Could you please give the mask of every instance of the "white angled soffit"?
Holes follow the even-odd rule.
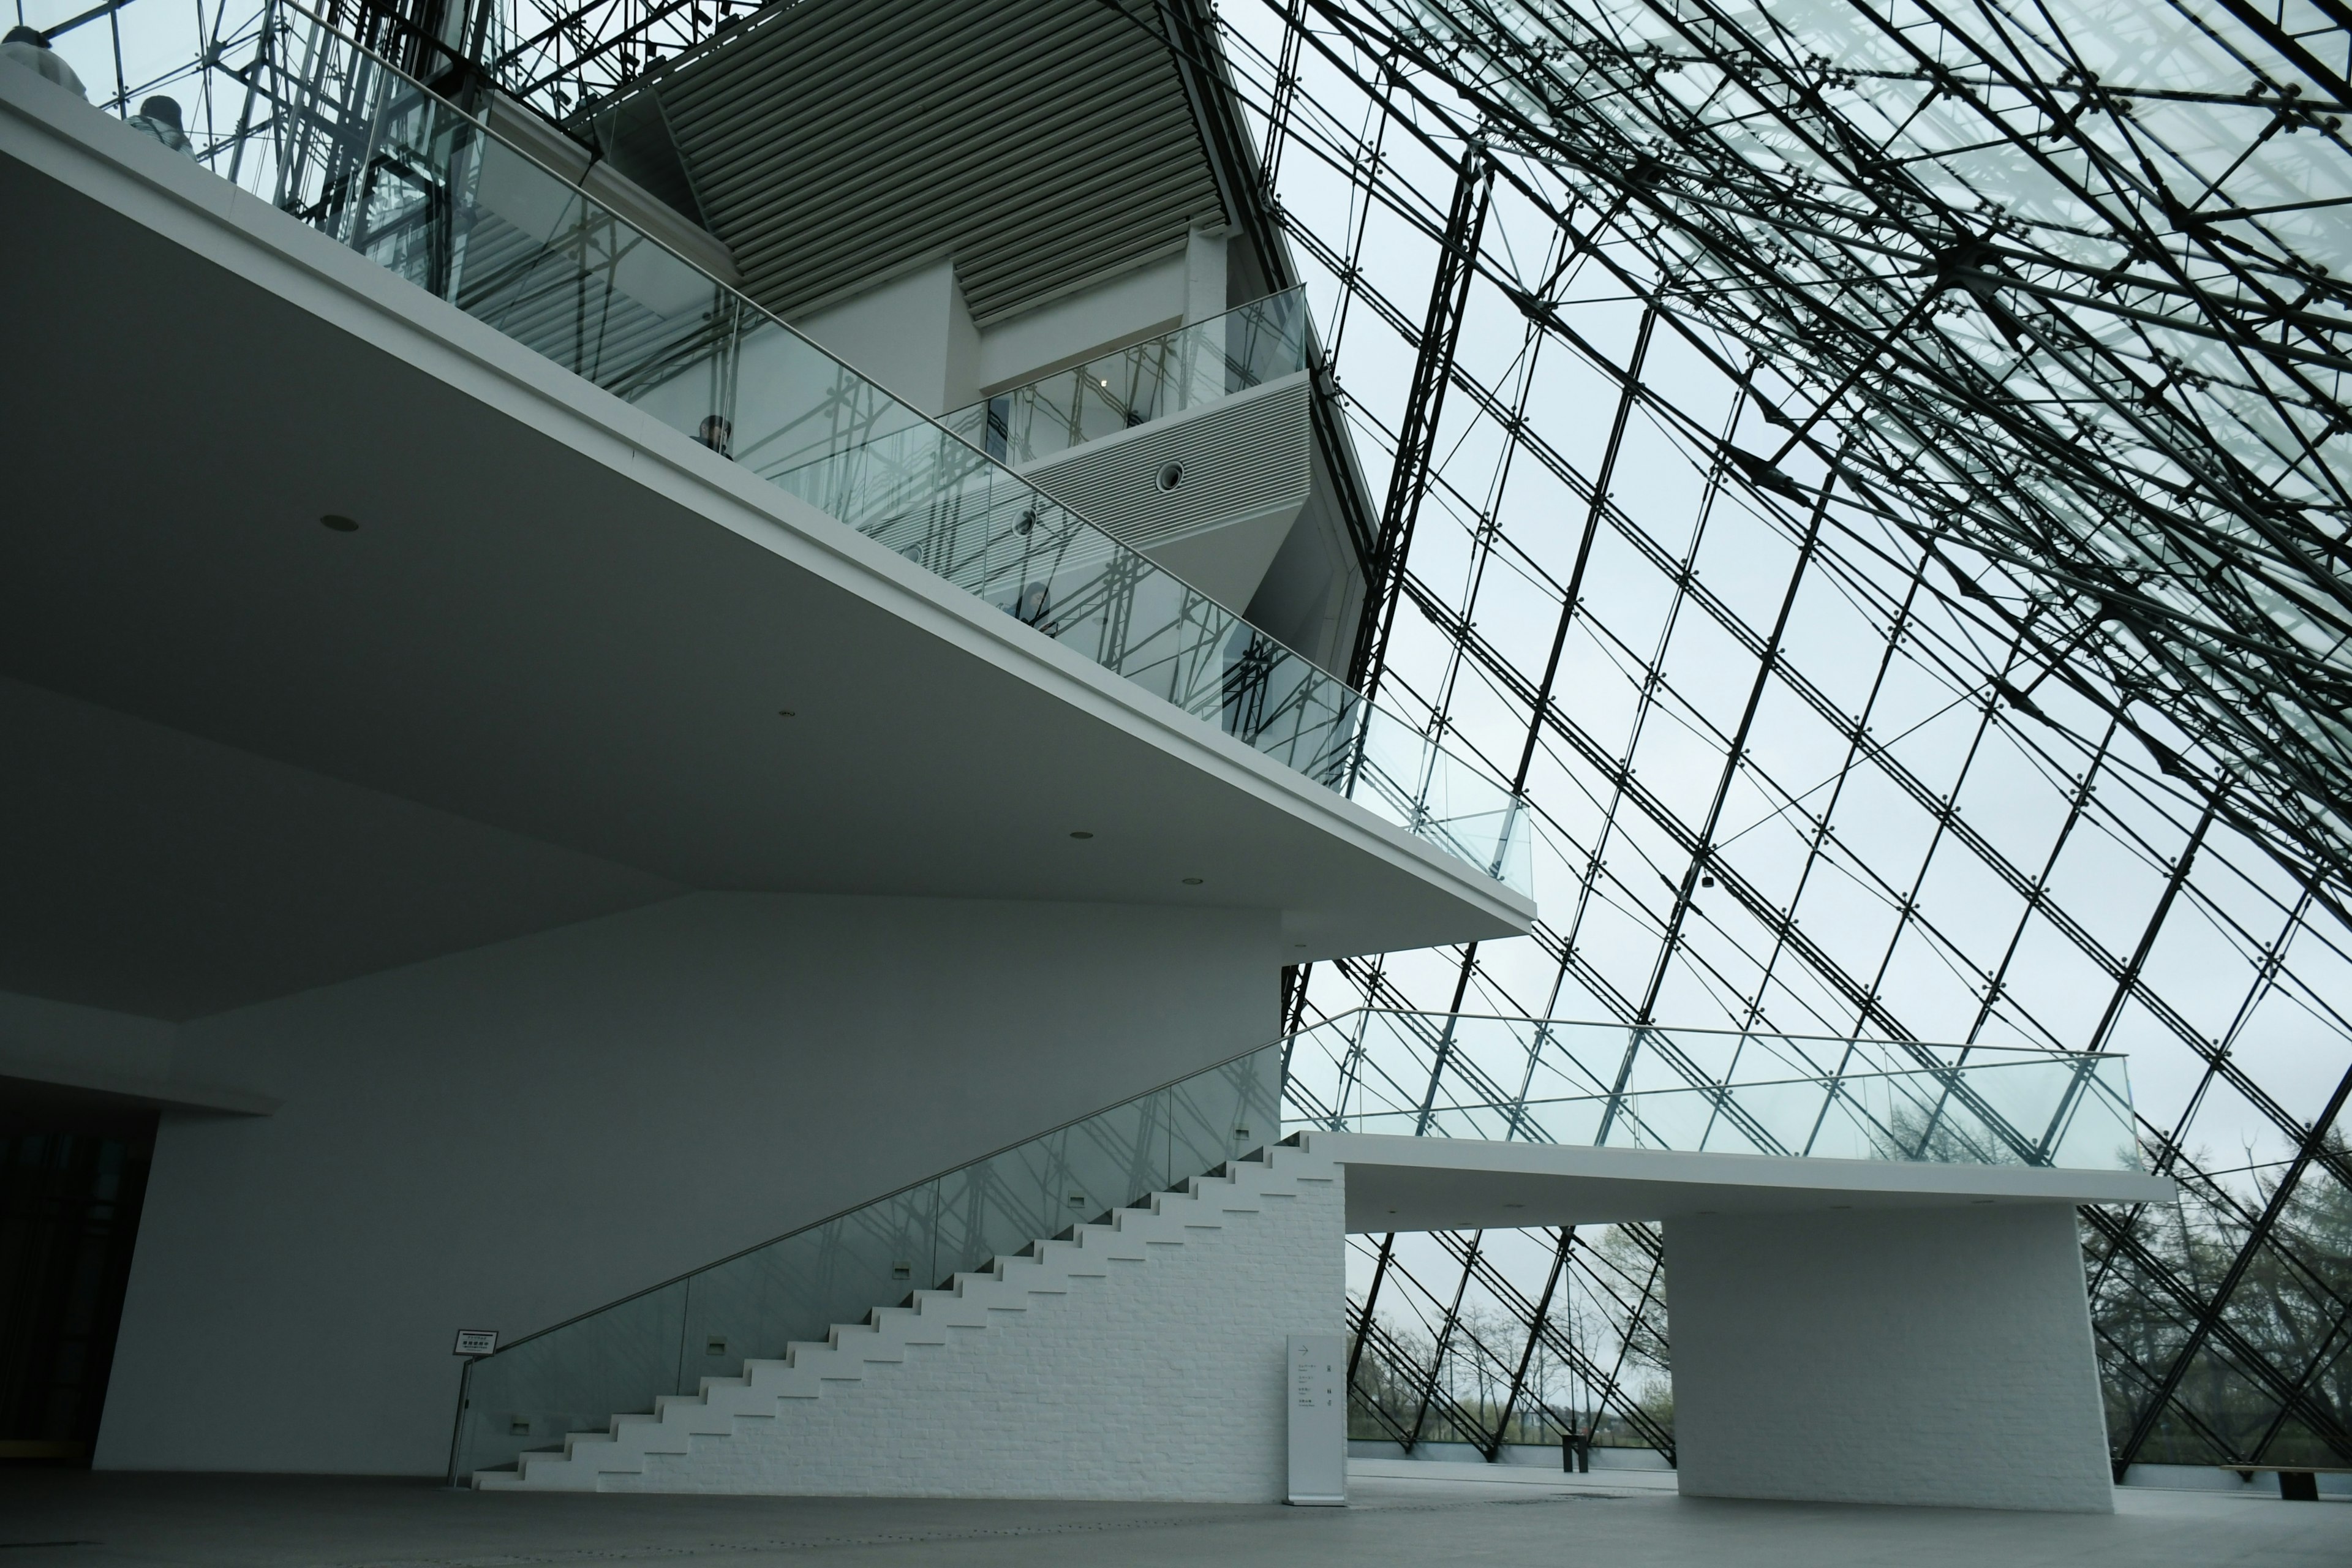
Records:
[[[154,143],[73,102],[27,72],[0,73],[0,153],[474,401],[821,580],[1191,767],[1393,868],[1438,897],[1465,933],[1525,931],[1534,905],[1487,877],[1003,615],[455,309]],[[1429,927],[1393,945],[1422,945],[1461,938]],[[1311,957],[1342,951],[1318,942]]]

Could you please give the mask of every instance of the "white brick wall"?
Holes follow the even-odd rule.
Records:
[[[2105,1432],[2074,1209],[2063,1203],[1948,1208],[1686,1217],[1667,1222],[1665,1246],[1677,1457],[1684,1495],[2085,1511],[2112,1510]]]
[[[796,1351],[791,1365],[756,1363],[750,1380],[711,1380],[701,1400],[666,1401],[660,1420],[615,1426],[616,1441],[573,1439],[571,1458],[532,1457],[510,1484],[581,1489],[1276,1502],[1286,1492],[1285,1341],[1288,1333],[1340,1331],[1344,1316],[1344,1207],[1339,1167],[1295,1149],[1271,1150],[1272,1166],[1236,1162],[1234,1179],[1202,1179],[1194,1196],[1159,1199],[1156,1212],[1123,1211],[1117,1227],[1085,1227],[1076,1246],[1050,1248],[1043,1262],[1007,1264],[1003,1282],[984,1275],[872,1332],[835,1333],[835,1349]]]

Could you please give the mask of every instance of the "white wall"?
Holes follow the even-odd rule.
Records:
[[[2090,1511],[2113,1509],[2106,1438],[2074,1208],[2059,1203],[1990,1206],[1677,1218],[1665,1225],[1665,1250],[1679,1486],[1684,1495]]]
[[[980,336],[979,385],[990,392],[1018,384],[1130,342],[1166,332],[1183,323],[1188,311],[1192,277],[1188,252],[1143,267],[985,326]]]
[[[1203,1203],[1168,1205],[1181,1225],[1134,1226],[1150,1243],[1085,1267],[1101,1274],[1059,1280],[1062,1290],[1030,1292],[1023,1310],[989,1310],[986,1328],[949,1328],[945,1344],[907,1344],[903,1361],[866,1363],[859,1381],[827,1383],[818,1398],[779,1401],[771,1418],[737,1420],[732,1436],[695,1439],[690,1454],[647,1454],[642,1472],[605,1476],[602,1490],[1116,1499],[1266,1504],[1285,1498],[1287,1471],[1286,1335],[1343,1332],[1345,1302],[1344,1194],[1339,1166],[1297,1151],[1275,1149],[1272,1173],[1240,1164],[1243,1209],[1218,1211],[1223,1182],[1202,1183]],[[1073,1268],[1065,1252],[1048,1268]]]
[[[1131,270],[983,328],[975,329],[950,261],[912,271],[793,322],[800,331],[922,412],[938,416],[977,401],[982,393],[1016,384],[1224,310],[1226,241],[1194,234],[1183,253]]]
[[[937,261],[792,322],[800,330],[925,414],[944,414],[978,401],[984,390],[1006,388],[1225,310],[1230,241],[1192,229],[1184,250],[982,328],[974,327],[951,261]],[[693,429],[699,412],[660,409],[679,428]],[[694,376],[686,376],[684,396],[699,409],[708,397]]]
[[[1222,314],[1228,309],[1228,240],[1222,235],[1195,229],[1188,235],[1186,257],[1186,300],[1185,316],[1187,323],[1196,323]]]
[[[896,279],[792,324],[806,335],[922,413],[935,416],[974,401],[980,383],[981,342],[950,263],[943,260]]]
[[[699,894],[234,1011],[183,1026],[175,1070],[282,1098],[269,1119],[163,1118],[97,1455],[100,1468],[430,1474],[445,1466],[458,1373],[451,1345],[457,1328],[493,1328],[511,1339],[1269,1039],[1276,1034],[1278,929],[1271,913],[1025,903],[740,894]]]
[[[1181,253],[1130,270],[982,328],[975,328],[950,261],[905,274],[793,323],[799,330],[914,406],[933,416],[968,405],[984,392],[1016,385],[1107,352],[1222,313],[1228,308],[1228,239],[1194,230]]]

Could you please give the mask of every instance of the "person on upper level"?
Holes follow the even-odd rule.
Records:
[[[192,143],[184,132],[181,106],[171,96],[151,96],[142,103],[139,114],[127,120],[127,124],[153,137],[164,146],[193,159],[195,155]]]
[[[39,73],[47,79],[86,99],[88,90],[68,64],[51,47],[45,35],[34,27],[19,25],[10,28],[0,43],[0,58],[15,60]]]

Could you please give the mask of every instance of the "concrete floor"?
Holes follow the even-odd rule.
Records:
[[[1549,1562],[1568,1552],[1616,1568],[1679,1565],[1825,1568],[2003,1564],[2005,1568],[2208,1568],[2243,1563],[2269,1568],[2342,1568],[2352,1562],[2352,1504],[2294,1502],[2130,1489],[2112,1518],[1682,1500],[1667,1477],[1573,1477],[1511,1468],[1360,1463],[1351,1468],[1352,1504],[1347,1510],[1211,1506],[807,1499],[515,1496],[451,1492],[421,1481],[299,1478],[127,1475],[18,1470],[0,1472],[0,1568],[96,1568],[158,1564],[281,1568],[494,1568],[522,1564],[689,1564],[701,1568],[812,1561],[841,1568],[911,1564],[1025,1568],[1205,1563],[1313,1568]]]

